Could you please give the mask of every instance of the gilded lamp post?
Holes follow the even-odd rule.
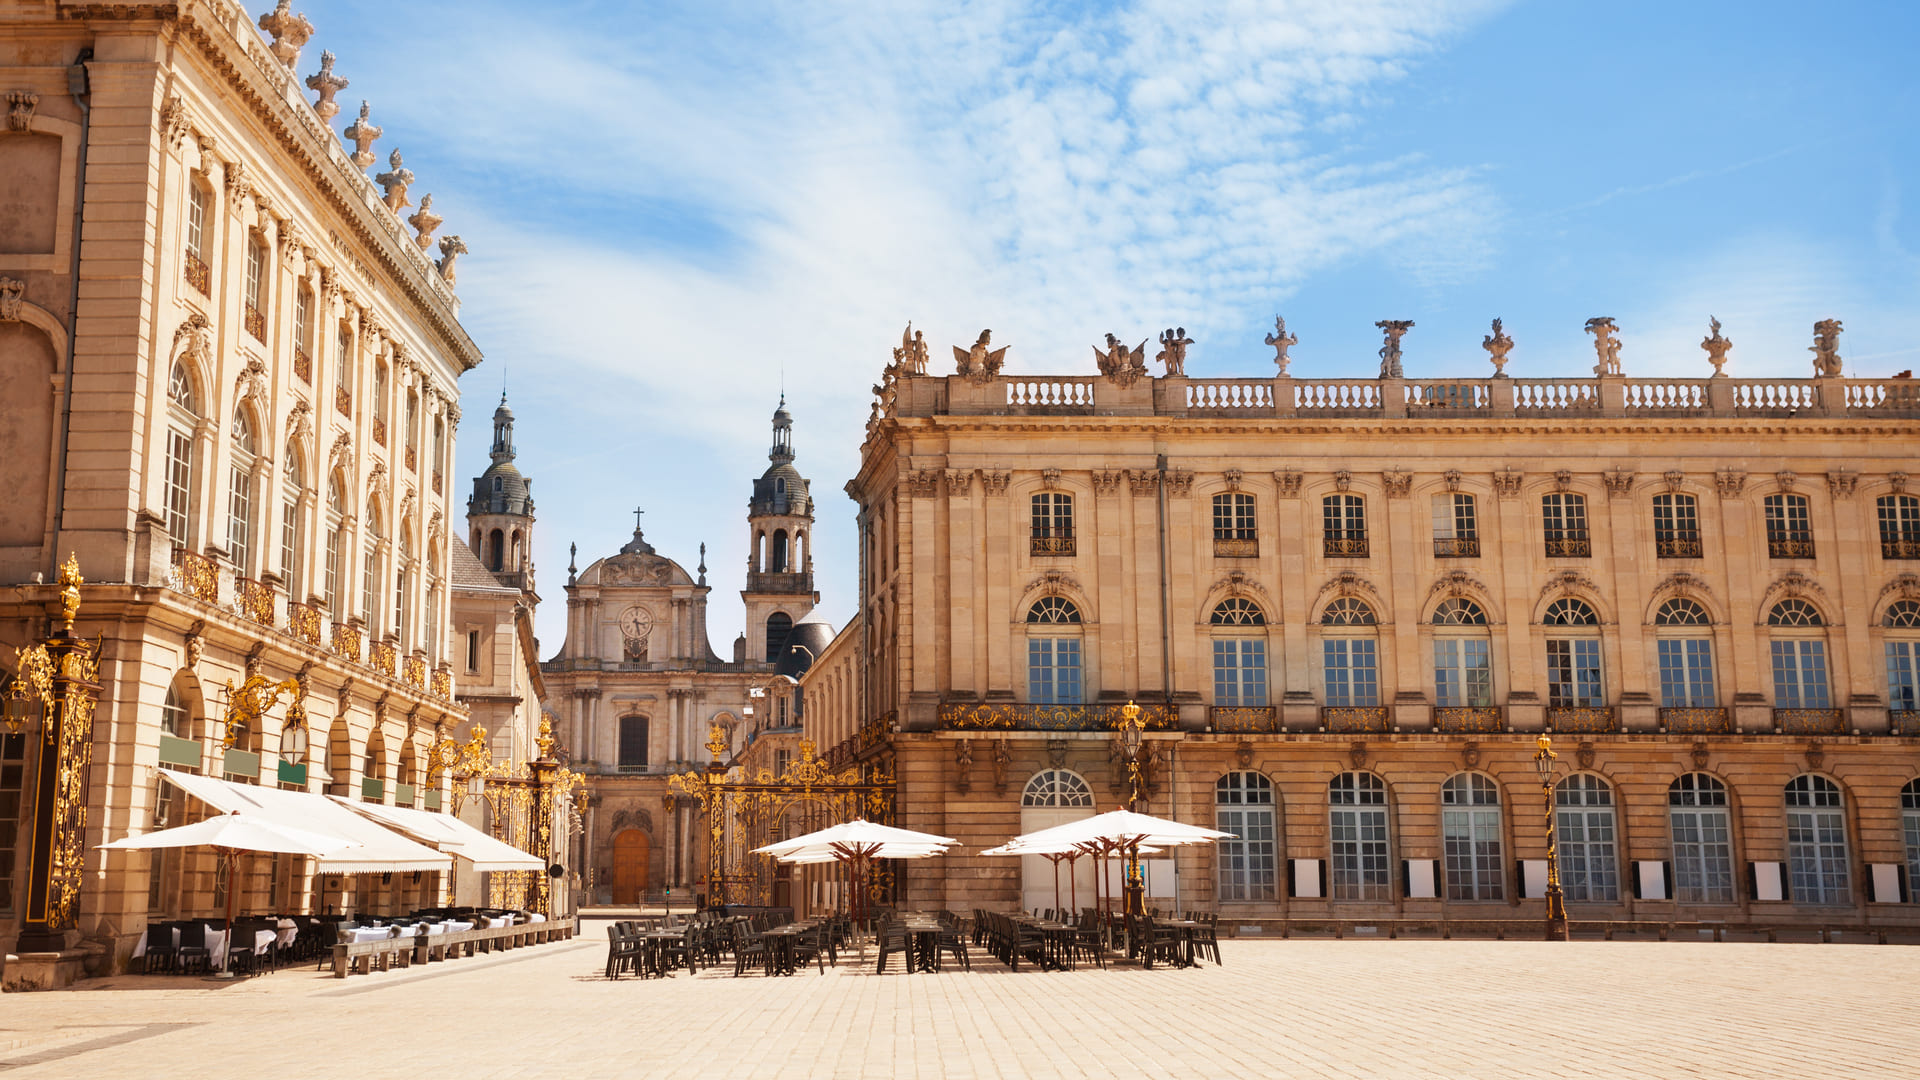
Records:
[[[33,814],[24,848],[28,858],[26,897],[17,952],[58,952],[66,949],[68,933],[76,927],[79,893],[83,879],[86,790],[99,661],[99,642],[89,643],[74,635],[73,626],[81,601],[79,587],[85,583],[71,554],[59,574],[61,615],[53,632],[41,644],[19,651],[19,673],[8,693],[4,718],[10,731],[19,732],[39,720],[42,738],[33,785]]]
[[[1550,737],[1543,733],[1538,739],[1538,747],[1534,760],[1541,778],[1545,803],[1547,851],[1546,862],[1547,870],[1546,901],[1547,913],[1545,935],[1548,941],[1569,941],[1569,929],[1557,859],[1556,805],[1553,772],[1557,754],[1553,751]]]
[[[1120,710],[1121,716],[1118,729],[1126,759],[1129,791],[1126,809],[1133,812],[1143,796],[1144,780],[1140,758],[1145,725],[1140,706],[1129,700]],[[1136,917],[1145,915],[1144,895],[1145,885],[1137,843],[1127,845],[1125,864],[1124,905],[1127,916]]]
[[[723,863],[724,841],[727,824],[718,796],[726,778],[730,745],[725,729],[718,723],[711,725],[706,746],[710,753],[710,761],[703,771],[679,773],[669,778],[668,784],[676,799],[684,798],[697,800],[706,819],[707,841],[706,904],[710,907],[728,903]]]

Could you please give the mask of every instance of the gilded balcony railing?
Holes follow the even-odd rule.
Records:
[[[195,251],[187,250],[184,259],[185,277],[188,283],[204,296],[210,296],[210,267]]]
[[[263,582],[244,578],[236,578],[234,582],[235,590],[235,610],[250,620],[272,627],[276,622],[275,599],[272,588]]]
[[[895,728],[897,715],[893,710],[869,720],[856,732],[854,744],[859,754],[890,742]]]
[[[443,478],[441,470],[435,469],[432,473],[432,490],[434,494],[438,495],[443,493]]]
[[[1725,707],[1664,707],[1659,710],[1660,725],[1668,734],[1729,734],[1732,730],[1730,714]]]
[[[370,646],[369,664],[379,673],[391,677],[395,675],[397,662],[397,648],[392,641],[376,641]]]
[[[350,393],[343,387],[336,387],[336,392],[334,400],[336,411],[342,415],[350,417],[352,413],[352,401]]]
[[[1814,541],[1810,538],[1775,538],[1769,537],[1768,544],[1770,557],[1778,559],[1810,559],[1815,557]]]
[[[1881,544],[1883,560],[1911,560],[1920,559],[1920,538],[1906,537],[1898,539],[1882,539]]]
[[[244,306],[243,323],[248,333],[258,341],[265,343],[266,339],[266,321],[263,313],[250,303]]]
[[[1506,728],[1503,709],[1496,706],[1479,706],[1475,707],[1436,707],[1433,712],[1435,729],[1444,733],[1487,734],[1504,732]]]
[[[1031,540],[1031,554],[1037,556],[1070,556],[1075,554],[1075,539],[1072,535],[1056,536],[1033,536]]]
[[[1697,536],[1686,538],[1677,537],[1669,538],[1656,538],[1655,542],[1657,558],[1700,558],[1702,553],[1702,544],[1699,538]]]
[[[310,384],[312,380],[312,361],[310,356],[304,348],[296,345],[294,349],[294,370],[297,377]]]
[[[1546,557],[1571,558],[1586,558],[1591,556],[1591,541],[1585,537],[1561,538],[1544,540]]]
[[[1389,708],[1385,706],[1326,706],[1321,709],[1321,721],[1323,729],[1331,733],[1388,733],[1391,729]]]
[[[321,644],[322,617],[320,611],[312,606],[288,599],[288,616],[289,630],[294,637],[307,644],[317,647]]]
[[[1480,551],[1478,539],[1474,537],[1458,537],[1454,538],[1437,538],[1433,540],[1435,558],[1466,557],[1479,557]]]
[[[402,675],[403,681],[418,688],[423,689],[427,688],[427,666],[424,656],[419,654],[413,654],[405,658],[402,669]]]
[[[387,424],[385,418],[376,416],[373,421],[372,428],[372,436],[375,443],[384,448],[387,444]]]
[[[169,584],[176,590],[213,604],[219,604],[219,577],[217,565],[211,558],[176,547],[173,551],[173,563],[169,576]]]
[[[1259,556],[1259,546],[1257,538],[1226,538],[1216,537],[1213,541],[1213,552],[1216,557],[1229,558],[1250,558]]]
[[[1889,733],[1893,735],[1907,736],[1920,735],[1920,711],[1895,709],[1889,711]]]
[[[1546,711],[1547,730],[1556,733],[1585,734],[1611,733],[1617,731],[1619,726],[1614,711],[1611,707],[1549,707]]]
[[[412,446],[406,446],[404,453],[404,463],[407,470],[412,471],[417,471],[417,455],[416,448]]]
[[[1325,557],[1366,558],[1369,553],[1368,539],[1364,535],[1356,536],[1341,536],[1329,535],[1324,538],[1323,553]]]
[[[1280,731],[1280,722],[1277,709],[1273,707],[1231,706],[1214,706],[1209,709],[1209,723],[1214,733],[1231,734],[1272,734]]]
[[[1003,703],[953,703],[941,706],[939,716],[942,729],[953,730],[1109,731],[1118,729],[1123,705],[1054,705]],[[1170,704],[1141,704],[1146,730],[1173,730],[1177,728],[1177,710]]]
[[[359,662],[361,658],[363,637],[362,631],[356,627],[343,623],[334,623],[332,635],[332,648],[335,653],[351,661]]]
[[[1840,709],[1794,708],[1774,708],[1773,713],[1774,724],[1779,733],[1789,735],[1842,735],[1847,733],[1844,711]]]
[[[453,682],[450,670],[444,667],[434,669],[431,678],[431,691],[434,697],[450,701],[453,697]]]

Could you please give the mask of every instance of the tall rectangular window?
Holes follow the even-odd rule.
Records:
[[[1656,554],[1657,558],[1695,558],[1701,556],[1701,544],[1697,503],[1693,496],[1681,493],[1655,495],[1653,499],[1653,511]]]
[[[378,548],[370,543],[366,550],[362,578],[361,612],[366,622],[366,629],[369,634],[377,634],[377,589],[380,578],[378,567]]]
[[[1074,553],[1073,506],[1070,493],[1043,492],[1033,495],[1031,523],[1032,555],[1070,555]]]
[[[466,670],[470,673],[478,672],[480,657],[480,632],[476,630],[469,630],[466,635]]]
[[[1480,555],[1475,501],[1472,495],[1458,492],[1435,494],[1431,501],[1434,557],[1474,557]]]
[[[1604,703],[1600,665],[1600,643],[1598,639],[1550,639],[1546,642],[1549,672],[1549,706],[1554,707],[1602,707]]]
[[[184,545],[188,542],[188,523],[193,447],[192,434],[171,428],[167,436],[167,448],[165,509],[169,534],[175,544]]]
[[[1613,902],[1618,900],[1618,869],[1614,812],[1611,789],[1593,774],[1580,774],[1563,781],[1556,788],[1556,824],[1560,866],[1567,900],[1582,902]]]
[[[1543,527],[1545,542],[1545,554],[1549,557],[1590,557],[1591,551],[1585,496],[1575,493],[1551,493],[1543,496]]]
[[[1360,495],[1338,494],[1323,498],[1323,554],[1327,557],[1366,557],[1368,553],[1364,500]]]
[[[1226,638],[1213,641],[1215,686],[1214,705],[1219,706],[1262,707],[1267,706],[1265,641],[1251,639]]]
[[[1375,641],[1371,639],[1323,639],[1323,666],[1325,705],[1335,707],[1376,707],[1379,703],[1379,692]]]
[[[1330,815],[1330,898],[1341,901],[1391,901],[1391,881],[1385,789],[1377,777],[1366,773],[1348,773],[1337,776],[1329,787]]]
[[[1906,560],[1920,559],[1920,497],[1901,494],[1880,497],[1877,501],[1877,513],[1883,559]]]
[[[1081,641],[1077,638],[1029,638],[1029,702],[1033,704],[1080,704],[1082,700],[1081,669]]]
[[[1711,640],[1703,638],[1663,638],[1658,640],[1657,651],[1661,685],[1662,706],[1670,708],[1710,708],[1716,706]]]
[[[1218,843],[1219,899],[1223,901],[1275,900],[1277,889],[1277,862],[1272,783],[1262,774],[1249,772],[1226,773],[1216,784],[1216,828],[1233,836]]]
[[[325,555],[325,585],[324,594],[329,609],[336,618],[342,616],[338,604],[338,581],[341,557],[341,533],[337,525],[328,530]]]
[[[1823,642],[1803,639],[1776,640],[1770,641],[1775,695],[1774,708],[1829,709],[1828,683]]]
[[[248,331],[256,339],[264,342],[266,334],[264,313],[267,305],[265,294],[267,259],[265,244],[256,238],[250,237],[246,245],[244,275],[244,305],[243,320]]]
[[[1724,806],[1674,806],[1670,807],[1676,900],[1681,903],[1731,903],[1734,899],[1731,838],[1728,811]]]
[[[1482,638],[1435,638],[1434,643],[1436,705],[1440,707],[1483,707],[1492,705],[1491,674],[1487,639]]]
[[[1810,503],[1806,496],[1790,494],[1774,494],[1764,498],[1764,511],[1770,558],[1814,558],[1814,543],[1810,525]]]
[[[168,861],[165,847],[151,850],[149,857],[148,911],[159,912],[164,910],[166,869]],[[150,831],[158,831],[171,827],[174,802],[174,789],[171,783],[162,778],[156,781],[156,790],[152,825]]]
[[[1920,711],[1920,694],[1915,691],[1920,682],[1915,676],[1920,669],[1920,642],[1908,640],[1898,640],[1885,642],[1885,650],[1890,709],[1897,711]],[[1915,881],[1915,887],[1920,889],[1920,881]]]
[[[19,838],[19,824],[22,812],[25,775],[26,734],[0,734],[0,911],[16,911],[17,905],[14,890],[17,845]]]
[[[619,728],[618,764],[622,771],[645,771],[649,762],[649,721],[646,717],[630,716],[621,718]]]
[[[236,458],[230,470],[228,545],[232,559],[242,575],[249,573],[251,548],[251,510],[252,478],[250,470]]]
[[[1257,528],[1255,514],[1255,499],[1250,493],[1228,492],[1212,496],[1212,513],[1214,549],[1215,557],[1252,557],[1258,554]]]
[[[281,536],[281,568],[286,579],[285,584],[289,598],[299,598],[301,568],[299,554],[301,535],[299,508],[297,501],[290,499],[283,503],[283,514]]]
[[[208,197],[205,189],[199,184],[190,180],[188,184],[188,215],[186,225],[186,251],[193,258],[204,261],[205,256],[205,231],[208,207]]]

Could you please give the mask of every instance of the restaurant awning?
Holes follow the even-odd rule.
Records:
[[[240,812],[265,818],[285,826],[348,840],[359,845],[316,858],[316,871],[324,874],[369,873],[420,870],[445,871],[451,869],[449,856],[417,843],[387,827],[345,808],[324,795],[243,784],[162,769],[160,775],[183,791],[222,813]]]
[[[330,797],[353,812],[366,816],[469,863],[475,871],[544,871],[545,863],[537,857],[494,838],[449,814],[428,812],[410,808],[352,801],[336,796]]]

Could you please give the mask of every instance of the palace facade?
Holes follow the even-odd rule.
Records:
[[[1149,902],[1222,911],[1237,920],[1539,920],[1544,909],[1546,804],[1533,758],[1540,733],[1553,737],[1560,866],[1573,918],[1864,926],[1920,924],[1909,882],[1920,877],[1920,750],[1913,661],[1920,642],[1920,481],[1913,481],[1920,395],[1913,380],[1840,377],[1833,323],[1814,379],[1626,378],[1609,322],[1594,378],[1402,378],[1392,323],[1381,379],[1306,379],[1278,378],[1186,379],[1176,334],[1172,375],[1149,377],[1138,353],[1101,364],[1107,375],[1002,376],[983,339],[951,377],[925,375],[925,347],[905,342],[881,387],[855,481],[860,543],[860,614],[803,682],[810,726],[837,757],[893,760],[901,826],[958,838],[966,854],[906,865],[903,903],[921,907],[1054,907],[1051,865],[970,855],[1026,830],[1116,807],[1128,797],[1127,758],[1114,727],[1126,702],[1145,708],[1144,811],[1234,832],[1218,848],[1182,849],[1148,868]],[[1083,859],[1072,886],[1086,905],[1095,873]]]

